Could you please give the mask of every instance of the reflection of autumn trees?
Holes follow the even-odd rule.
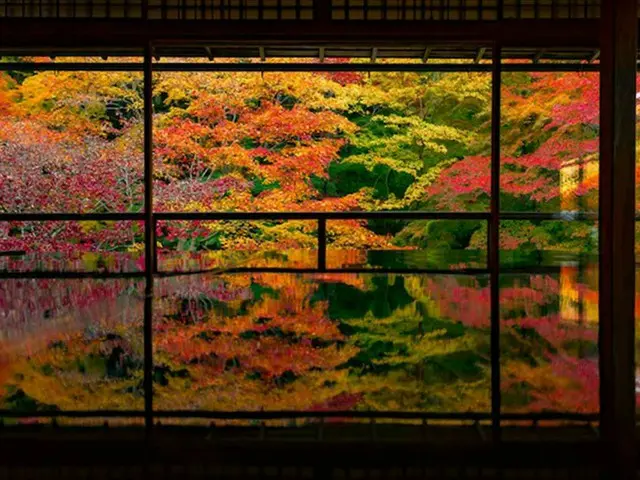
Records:
[[[157,361],[166,363],[167,375],[158,387],[158,404],[165,408],[203,408],[224,410],[289,409],[309,409],[349,393],[347,369],[340,369],[356,351],[335,323],[325,316],[326,305],[322,302],[312,302],[312,296],[318,286],[313,282],[297,276],[255,275],[251,276],[229,276],[220,281],[228,289],[245,291],[238,299],[225,302],[200,294],[186,304],[185,298],[170,292],[161,302],[166,306],[156,327],[155,346]],[[175,372],[186,369],[186,374],[180,379]],[[195,311],[203,313],[193,320]]]
[[[2,342],[0,340],[0,401],[4,408],[28,411],[46,409],[113,409],[142,408],[142,296],[139,282],[123,280],[25,280],[4,280],[0,286]]]
[[[250,296],[222,303],[199,295],[189,301],[171,294],[163,299],[165,306],[155,339],[156,361],[165,361],[163,383],[158,389],[159,403],[169,408],[272,409],[357,408],[362,409],[455,410],[486,409],[488,395],[486,345],[487,331],[472,332],[447,319],[438,320],[438,311],[426,312],[424,305],[430,294],[423,283],[421,299],[413,298],[404,286],[405,278],[364,275],[302,276],[257,274],[249,276],[224,276],[225,284],[232,290],[242,284]],[[478,362],[477,372],[456,372],[446,365],[467,361]],[[459,389],[457,401],[445,400],[438,391],[452,379],[455,384],[445,387],[452,392]],[[419,289],[420,278],[415,277],[414,288]],[[462,357],[452,360],[448,358],[461,353]]]
[[[425,411],[488,411],[490,404],[490,366],[488,281],[485,277],[396,275],[333,275],[236,274],[219,276],[196,275],[158,280],[154,305],[154,383],[156,408],[241,410],[272,409],[357,409]],[[2,403],[9,408],[128,408],[142,405],[141,297],[124,281],[30,281],[6,285],[4,310],[16,313],[3,319],[3,331],[10,334],[2,349]],[[501,280],[502,343],[501,348],[505,411],[555,410],[592,412],[597,406],[596,324],[593,310],[595,270],[584,271],[571,267],[554,274],[507,277]]]
[[[593,413],[599,410],[599,390],[597,344],[598,337],[597,294],[597,267],[563,267],[558,275],[518,275],[503,279],[503,291],[501,312],[503,333],[501,343],[502,351],[503,385],[505,409],[513,411],[541,411],[548,410]]]

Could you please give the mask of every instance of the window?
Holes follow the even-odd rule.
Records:
[[[136,63],[120,72],[82,71],[96,62],[78,64],[78,71],[3,72],[0,107],[3,112],[0,152],[5,183],[0,184],[0,268],[9,281],[1,292],[3,335],[11,349],[1,383],[3,408],[22,413],[86,409],[97,391],[106,397],[96,410],[125,410],[128,416],[191,423],[199,413],[232,422],[234,412],[253,411],[258,421],[262,411],[359,412],[415,413],[414,423],[430,415],[451,420],[500,421],[506,415],[528,421],[545,416],[593,419],[598,412],[598,73],[551,66],[547,72],[527,72],[506,62],[501,77],[493,76],[491,63],[459,63],[460,72],[398,63],[397,71],[351,60],[328,62],[329,67],[307,61],[278,72],[280,61],[263,63],[226,61],[216,63],[156,62],[149,91]],[[153,148],[145,153],[145,124],[152,127]],[[51,289],[51,306],[47,302],[37,289]],[[491,144],[499,128],[500,152]],[[499,110],[491,94],[501,91]],[[154,196],[145,212],[145,192]]]

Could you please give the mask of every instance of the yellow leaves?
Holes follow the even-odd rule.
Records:
[[[346,160],[341,163],[345,164],[348,163],[361,164],[371,170],[378,165],[385,165],[398,172],[405,172],[415,176],[419,169],[417,165],[410,163],[400,161],[392,156],[383,155],[382,152],[377,149],[374,151],[363,154],[351,155]]]
[[[132,244],[128,246],[127,251],[133,253],[140,253],[144,252],[145,248],[145,247],[144,243],[140,242],[136,243],[132,243]],[[160,247],[160,246],[157,241],[157,246]]]
[[[456,109],[470,102],[477,104],[487,115],[491,96],[491,77],[488,73],[471,72],[469,73],[458,73],[442,75],[437,81],[429,85],[426,91],[427,96],[442,102],[452,102]]]
[[[63,342],[64,348],[51,348],[52,341],[50,336],[46,345],[34,346],[18,352],[10,367],[11,375],[4,385],[16,385],[28,396],[41,403],[57,406],[61,410],[143,409],[142,397],[133,393],[126,393],[127,389],[134,393],[136,387],[142,380],[142,372],[138,370],[131,371],[129,377],[120,379],[106,377],[103,370],[104,364],[98,363],[93,367],[87,366],[85,361],[90,358],[89,353],[97,354],[100,349],[99,342],[89,342],[83,338],[83,332],[75,328],[72,334],[60,334],[65,328],[59,324],[52,339]],[[85,369],[81,371],[79,361],[84,363]],[[100,324],[97,319],[93,327]],[[111,331],[119,332],[119,327]]]
[[[99,267],[100,253],[86,252],[82,256],[83,263],[86,271],[95,271],[99,270],[98,265]]]
[[[390,249],[394,248],[391,243],[391,238],[378,235],[366,228],[365,222],[357,220],[337,220],[328,222],[327,227],[327,242],[330,248],[334,249],[353,248],[369,248]]]
[[[447,338],[447,334],[446,330],[442,329],[423,334],[409,341],[410,347],[410,352],[402,354],[398,353],[387,355],[381,359],[374,359],[373,362],[381,365],[416,364],[423,362],[427,358],[437,356],[441,356],[460,351],[469,350],[472,345],[471,337],[463,336],[451,339]]]
[[[399,133],[396,137],[394,144],[415,144],[424,147],[437,153],[446,153],[447,149],[443,144],[438,143],[443,141],[465,143],[470,141],[470,137],[469,133],[463,131],[449,126],[430,123],[414,116],[387,115],[389,116],[375,116],[374,120],[382,122],[388,127],[397,129]]]
[[[280,387],[250,380],[243,375],[239,375],[232,372],[221,372],[213,376],[203,369],[198,377],[207,382],[200,388],[184,389],[176,381],[176,386],[160,389],[155,393],[154,401],[159,408],[174,408],[231,411],[235,410],[246,411],[254,411],[263,408],[267,410],[308,410],[314,406],[326,402],[349,389],[349,378],[346,370],[322,371],[314,371],[308,372],[294,382]]]
[[[17,92],[15,88],[15,83],[8,74],[0,71],[0,115],[4,116],[11,115],[15,108],[14,103],[17,98]]]
[[[294,74],[283,72],[266,72],[261,78],[258,74],[254,74],[257,93],[267,98],[276,99],[278,95],[287,95],[296,99],[312,110],[346,110],[350,102],[344,87],[334,81],[330,76],[319,74],[301,72]]]
[[[570,391],[575,388],[575,384],[574,380],[565,376],[559,375],[553,369],[551,364],[540,364],[532,365],[529,362],[519,361],[515,359],[508,362],[503,362],[502,367],[504,381],[510,382],[515,381],[519,383],[525,384],[532,390],[537,392]]]
[[[194,93],[204,86],[202,82],[204,75],[197,73],[184,74],[182,73],[165,72],[154,75],[154,94],[164,96],[164,105],[177,104],[182,101],[191,101]]]
[[[490,372],[486,371],[481,379],[473,381],[467,380],[456,380],[445,383],[440,382],[431,383],[428,378],[420,379],[420,372],[395,370],[387,373],[374,376],[363,376],[353,380],[352,389],[366,393],[358,407],[362,410],[384,411],[397,410],[410,412],[414,411],[449,412],[490,412]]]
[[[110,102],[117,101],[127,105],[128,110],[132,112],[141,112],[143,101],[136,88],[142,85],[142,74],[130,72],[42,72],[27,78],[19,88],[21,100],[17,105],[25,116],[30,116],[43,121],[51,128],[61,129],[80,134],[85,133],[104,134],[106,126],[100,123],[106,120],[108,106]]]
[[[106,380],[91,382],[91,386],[87,389],[88,379],[81,373],[64,372],[64,377],[45,375],[36,365],[28,369],[21,370],[20,388],[30,397],[43,403],[55,405],[62,410],[104,410],[109,409],[118,410],[143,409],[143,398],[138,395],[124,393],[125,385],[121,382]],[[128,385],[134,386],[142,380],[141,376],[126,380]]]
[[[92,233],[93,232],[97,232],[105,228],[105,222],[97,221],[84,221],[79,223],[81,231],[86,234]]]

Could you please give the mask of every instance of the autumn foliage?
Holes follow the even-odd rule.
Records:
[[[382,211],[387,210],[488,211],[492,194],[490,169],[491,75],[484,73],[194,73],[159,73],[154,76],[154,211],[176,212]],[[228,275],[184,275],[157,281],[154,302],[154,403],[162,409],[348,409],[482,411],[490,410],[490,286],[485,275]],[[571,221],[570,213],[598,211],[598,75],[593,73],[507,73],[503,75],[501,140],[500,201],[502,211],[566,213],[567,221],[503,221],[500,236],[503,266],[557,266],[553,273],[504,275],[500,280],[504,411],[597,411],[597,270],[592,266],[598,243],[596,222]],[[127,72],[0,72],[0,212],[144,212],[142,76]],[[128,281],[10,281],[0,285],[0,402],[8,409],[142,408],[141,285]],[[440,220],[394,221],[337,220],[327,222],[328,266],[460,269],[486,267],[488,229],[485,221]],[[159,221],[156,230],[160,269],[166,271],[205,270],[238,266],[314,268],[317,256],[317,224],[313,221]],[[0,256],[2,270],[142,271],[144,265],[141,221],[21,222],[0,223],[0,251],[17,254]],[[578,265],[565,262],[568,257],[581,259]]]

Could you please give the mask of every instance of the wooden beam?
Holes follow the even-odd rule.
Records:
[[[600,51],[598,48],[598,51],[597,49],[589,60],[589,63],[592,63],[598,60],[600,56]]]
[[[324,63],[325,57],[325,47],[319,47],[319,59],[320,63]]]
[[[481,48],[479,48],[474,61],[477,65],[482,60],[485,54],[486,50],[485,46]]]
[[[146,433],[150,434],[153,426],[153,345],[152,339],[153,331],[153,308],[154,274],[157,270],[156,257],[155,223],[153,215],[153,86],[152,82],[153,70],[153,64],[152,59],[153,49],[150,44],[145,47],[143,82],[144,82],[143,95],[144,108],[143,113],[144,197],[145,228],[144,232],[145,254],[145,296],[143,314],[144,373],[143,378]]]
[[[500,290],[499,286],[500,274],[500,172],[501,150],[500,146],[501,106],[501,81],[502,75],[501,48],[500,44],[494,44],[492,52],[492,85],[491,108],[491,166],[490,170],[491,186],[489,231],[488,240],[488,265],[490,272],[490,313],[491,397],[492,439],[495,445],[501,441],[501,424],[500,420],[501,406],[500,329]]]
[[[260,60],[263,62],[267,61],[266,60],[266,58],[265,47],[261,47],[263,46],[259,47],[259,52]]]
[[[635,225],[635,148],[637,25],[637,0],[618,0],[602,3],[601,10],[600,47],[601,51],[600,122],[600,257],[599,302],[600,324],[600,388],[601,428],[604,441],[611,449],[610,470],[611,478],[622,479],[635,478],[635,345],[635,256],[634,247]]]
[[[371,59],[370,57],[371,63],[375,63],[377,59],[378,51],[379,50],[375,47],[371,49]]]
[[[192,44],[197,41],[207,45],[223,42],[244,45],[267,44],[273,46],[295,43],[311,46],[334,44],[367,44],[379,47],[407,44],[488,44],[498,41],[505,47],[571,47],[598,48],[598,20],[511,20],[500,22],[481,22],[461,21],[431,22],[428,29],[421,22],[383,21],[311,21],[298,22],[269,20],[245,22],[182,20],[162,20],[146,21],[130,19],[115,20],[59,19],[0,19],[0,44],[5,49],[13,47],[84,48],[142,48],[149,42],[168,45]]]
[[[204,47],[204,48],[207,58],[211,61],[215,60],[213,55],[212,50],[209,46]]]
[[[318,227],[317,231],[318,241],[318,251],[317,264],[318,270],[322,271],[326,271],[327,267],[326,258],[327,241],[326,243],[326,219],[318,219]]]

